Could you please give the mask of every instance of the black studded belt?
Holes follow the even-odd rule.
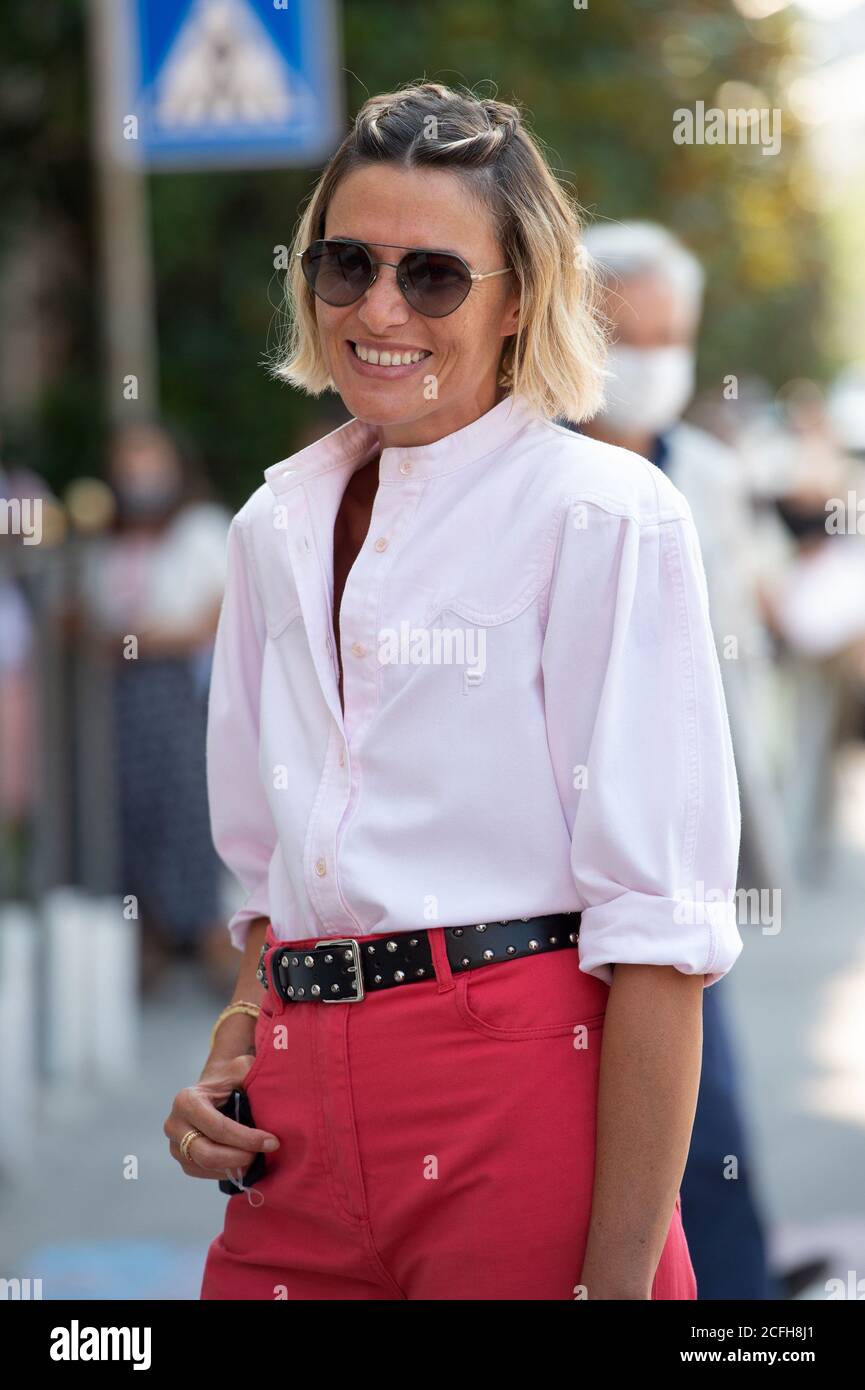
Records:
[[[323,939],[312,948],[295,949],[288,943],[262,946],[257,975],[264,989],[271,986],[280,997],[289,1002],[352,1003],[361,1001],[369,993],[426,980],[435,976],[430,943],[430,929],[398,932],[391,937]],[[443,932],[447,956],[454,973],[552,951],[575,948],[578,944],[581,913],[576,911],[537,917],[432,929]]]

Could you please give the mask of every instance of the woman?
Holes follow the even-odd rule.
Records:
[[[231,515],[209,497],[197,461],[166,426],[141,421],[115,430],[109,460],[109,477],[116,504],[113,529],[88,549],[84,577],[84,605],[91,635],[111,663],[119,825],[119,883],[122,892],[138,896],[142,923],[142,980],[147,990],[156,983],[176,951],[196,950],[224,998],[224,927],[218,927],[220,863],[211,840],[204,784],[207,682],[225,578],[225,547]]]
[[[250,894],[228,925],[243,958],[231,1012],[218,1021],[201,1080],[178,1094],[164,1128],[187,1175],[218,1180],[263,1159],[265,1176],[229,1200],[224,1229],[209,1246],[203,1299],[692,1299],[697,1295],[677,1200],[699,1082],[702,989],[728,971],[741,948],[732,904],[740,822],[735,772],[698,544],[684,497],[647,461],[550,424],[557,413],[581,420],[599,405],[603,353],[575,212],[513,107],[423,82],[368,101],[320,180],[299,226],[291,285],[292,332],[280,375],[314,394],[335,387],[354,419],[263,474],[266,480],[234,518],[210,698],[207,758],[214,843]],[[217,1111],[234,1086],[246,1090],[255,1128]]]

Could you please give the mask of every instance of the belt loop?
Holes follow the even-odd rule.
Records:
[[[278,940],[272,922],[268,919],[265,936],[260,955],[260,966],[264,974],[263,987],[263,997],[274,1014],[283,1014],[288,1006],[274,985],[273,972],[277,955],[286,948],[286,943]]]
[[[438,988],[437,992],[442,993],[455,988],[455,982],[446,950],[445,928],[428,928],[428,938],[430,945],[431,955],[438,983]]]

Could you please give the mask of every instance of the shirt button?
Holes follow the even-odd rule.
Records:
[[[381,537],[376,540],[374,547],[376,551],[381,552],[386,551],[388,544],[387,538]]]
[[[402,474],[406,475],[410,473],[412,469],[412,465],[410,461],[404,458],[399,465],[399,470]]]
[[[363,657],[366,653],[366,649],[362,643],[354,642],[351,649],[353,654],[358,657]]]
[[[327,871],[326,861],[322,856],[315,862],[315,871],[318,876],[324,876]]]

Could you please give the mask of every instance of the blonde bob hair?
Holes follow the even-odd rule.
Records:
[[[354,169],[381,161],[413,169],[427,166],[457,173],[490,214],[507,264],[513,269],[520,289],[518,330],[506,339],[499,366],[499,386],[525,399],[540,415],[580,421],[594,414],[602,402],[606,330],[599,309],[599,277],[581,242],[582,224],[580,209],[555,177],[517,107],[433,82],[419,81],[365,101],[352,127],[323,171],[299,220],[285,283],[284,335],[270,373],[316,397],[335,388],[319,342],[313,293],[305,281],[298,256],[313,240],[324,238],[326,213],[338,183]]]

